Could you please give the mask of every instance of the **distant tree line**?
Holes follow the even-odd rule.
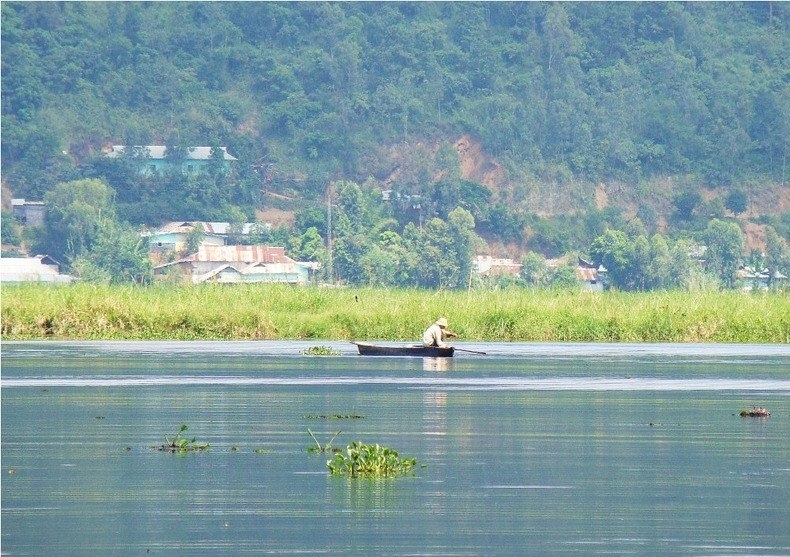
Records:
[[[523,258],[521,274],[515,279],[482,280],[473,273],[473,256],[483,250],[486,243],[477,235],[474,215],[467,209],[458,206],[442,217],[432,216],[419,226],[410,221],[397,219],[398,201],[384,202],[380,189],[351,182],[336,182],[328,189],[325,209],[313,207],[298,212],[294,224],[271,228],[262,226],[244,242],[283,245],[292,259],[322,263],[323,281],[345,284],[448,289],[490,287],[514,284],[538,287],[578,287],[575,257],[566,257],[567,264],[550,267],[545,257],[535,250]],[[768,270],[771,277],[787,271],[790,257],[787,244],[770,225],[767,229],[766,252],[745,259],[743,233],[735,221],[712,219],[696,237],[705,250],[700,262],[692,259],[690,240],[673,240],[659,233],[650,234],[638,218],[625,223],[623,228],[607,227],[581,251],[570,255],[583,255],[597,267],[605,268],[607,287],[638,291],[695,288],[700,286],[736,288],[736,270],[746,262],[759,271]],[[112,283],[131,282],[147,285],[152,279],[147,243],[138,230],[119,218],[113,190],[99,179],[85,179],[60,184],[45,196],[46,210],[44,227],[26,227],[27,240],[37,253],[48,253],[84,280]],[[18,239],[18,232],[6,215],[3,225],[3,239]],[[188,239],[188,251],[194,252],[203,237],[199,231]],[[239,228],[242,222],[235,222],[230,229]]]

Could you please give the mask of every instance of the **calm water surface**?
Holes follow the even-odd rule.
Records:
[[[2,344],[2,555],[148,555],[153,554],[254,555],[536,555],[541,554],[790,555],[790,346],[464,344],[463,348],[488,352],[485,356],[461,353],[451,360],[360,357],[349,343],[305,342],[7,342]],[[309,428],[323,444],[341,430],[333,445],[340,448],[355,440],[389,446],[423,464],[412,477],[373,481],[328,476],[323,455],[309,453]],[[210,444],[209,451],[178,456],[153,450],[185,423],[190,435]],[[341,350],[341,357],[307,357],[301,351],[319,344]],[[741,418],[737,412],[757,404],[772,411],[768,419]]]

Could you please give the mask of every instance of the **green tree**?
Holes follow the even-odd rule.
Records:
[[[510,208],[505,203],[497,203],[488,206],[483,220],[481,224],[485,230],[495,238],[499,238],[506,242],[521,242],[524,238],[524,231],[526,227],[526,219],[523,214]]]
[[[691,221],[694,215],[695,211],[702,201],[701,195],[695,191],[685,191],[673,197],[673,204],[675,208],[675,217],[682,221]]]
[[[748,204],[748,198],[746,193],[741,189],[734,189],[727,194],[724,206],[736,216],[746,211]]]
[[[550,288],[565,289],[575,289],[580,285],[580,281],[576,273],[576,267],[572,264],[568,263],[557,266],[550,274],[549,283]]]
[[[368,281],[359,263],[367,254],[372,248],[372,243],[364,234],[343,234],[334,240],[332,253],[333,269],[337,280],[353,285],[367,284]]]
[[[311,227],[316,229],[320,235],[326,236],[327,230],[327,212],[325,207],[309,207],[295,212],[294,221],[294,225],[297,231],[303,232],[307,231]]]
[[[617,230],[607,230],[604,234],[595,239],[590,248],[590,255],[595,266],[603,265],[607,270],[612,286],[623,289],[630,289],[632,282],[632,269],[633,247],[625,233]]]
[[[72,260],[90,249],[100,237],[104,222],[115,220],[112,189],[103,182],[95,179],[86,179],[60,184],[45,196],[45,219],[43,245],[37,246],[37,250],[67,264]]]
[[[547,285],[549,281],[549,272],[546,263],[546,259],[540,254],[536,252],[530,252],[522,258],[521,264],[520,275],[526,284],[538,287]]]
[[[315,227],[309,227],[304,233],[298,236],[291,236],[289,243],[289,256],[299,261],[312,261],[316,262],[324,260],[326,251],[324,241]]]
[[[650,240],[650,248],[649,258],[646,275],[647,276],[646,289],[650,290],[657,289],[668,289],[679,283],[673,279],[672,274],[671,265],[672,261],[669,246],[665,237],[659,234],[654,234]]]
[[[172,134],[166,145],[165,152],[165,156],[175,167],[176,165],[179,169],[187,159],[187,157],[191,149],[191,147],[180,145],[177,138],[177,134]]]
[[[460,271],[457,258],[454,249],[450,228],[446,222],[436,217],[427,222],[422,233],[422,245],[419,252],[419,269],[421,286],[431,288],[454,288],[459,286],[460,280]]]
[[[224,178],[227,173],[227,164],[224,158],[225,153],[221,146],[215,142],[211,147],[209,162],[207,168],[209,174],[213,179],[217,181],[220,186],[224,186]]]
[[[713,219],[708,225],[704,233],[704,237],[707,247],[705,255],[706,261],[705,268],[717,276],[727,288],[731,288],[735,285],[736,272],[743,258],[744,248],[742,231],[736,223]]]
[[[415,255],[415,260],[408,259],[413,268],[406,274],[413,280],[414,285],[427,288],[461,288],[467,286],[471,273],[472,257],[479,240],[474,231],[474,220],[469,211],[457,207],[448,216],[447,222],[437,217],[429,220],[422,231],[410,224],[404,229],[403,240],[404,248]]]
[[[652,285],[651,268],[651,252],[650,245],[647,239],[644,235],[639,235],[634,240],[631,246],[630,268],[629,277],[627,283],[629,287],[642,291],[650,289]]]
[[[475,227],[475,222],[471,213],[465,209],[458,207],[448,214],[448,224],[451,244],[452,248],[446,256],[454,258],[457,271],[457,276],[452,279],[453,287],[463,287],[471,276],[474,251],[480,240],[474,231]]]
[[[2,211],[0,218],[0,225],[1,229],[0,236],[2,239],[2,244],[17,245],[20,243],[20,237],[12,212]]]
[[[73,263],[72,267],[80,278],[89,282],[98,282],[114,284],[129,283],[143,285],[152,283],[152,265],[148,257],[147,244],[137,231],[130,227],[119,224],[105,219],[99,237],[90,250],[80,255]]]
[[[397,261],[393,258],[391,253],[383,249],[377,245],[373,245],[367,252],[363,254],[358,263],[363,278],[364,284],[374,286],[394,286],[397,269]]]
[[[765,258],[769,274],[769,287],[774,284],[776,275],[781,272],[786,275],[789,274],[787,269],[788,259],[788,250],[786,242],[779,236],[773,227],[769,226],[766,229],[766,249]]]
[[[191,230],[187,233],[186,237],[185,254],[190,254],[198,252],[199,248],[205,237],[205,231],[201,223],[195,223]]]

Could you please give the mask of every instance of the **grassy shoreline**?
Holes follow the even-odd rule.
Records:
[[[786,294],[727,292],[707,292],[595,293],[517,289],[493,291],[436,291],[370,288],[302,288],[279,285],[204,285],[188,287],[157,285],[151,287],[80,285],[56,287],[30,284],[2,287],[2,340],[58,339],[75,340],[262,340],[340,340],[357,339],[399,341],[416,341],[428,323],[444,314],[461,341],[779,343],[790,343],[790,298]]]

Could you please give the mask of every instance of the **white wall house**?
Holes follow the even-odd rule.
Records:
[[[71,276],[59,273],[60,264],[49,256],[40,255],[33,257],[4,257],[0,258],[0,282],[4,284],[10,284],[26,282],[37,282],[66,284],[75,280]]]

